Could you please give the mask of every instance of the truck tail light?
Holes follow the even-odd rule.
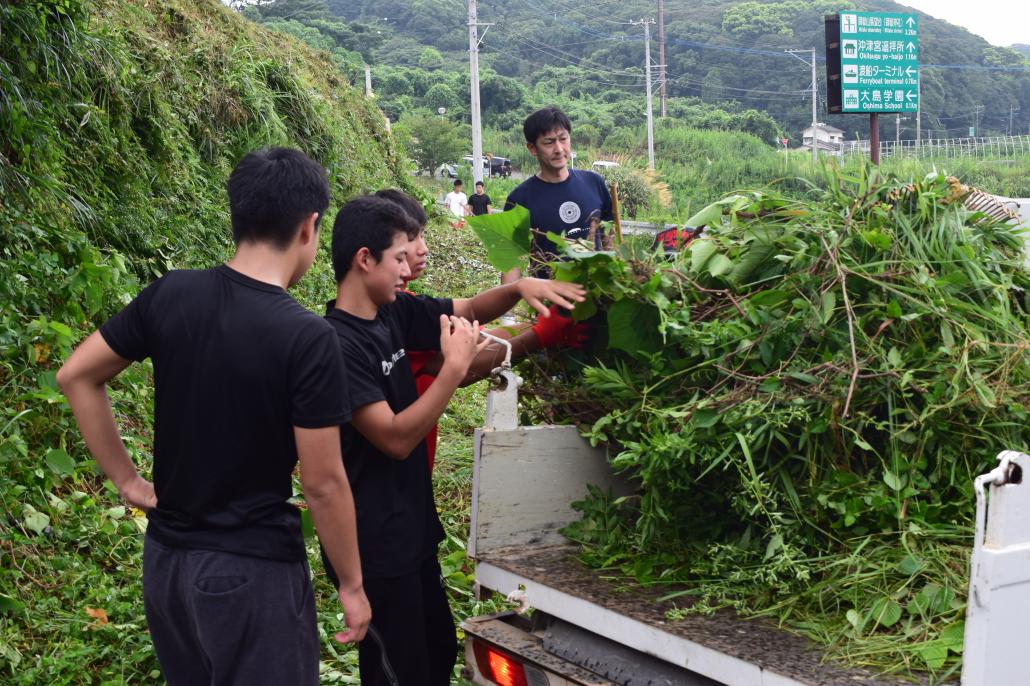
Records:
[[[521,662],[512,656],[493,647],[477,639],[473,643],[473,648],[479,670],[483,676],[500,686],[529,686],[525,670]]]

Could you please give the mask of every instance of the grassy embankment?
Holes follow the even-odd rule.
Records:
[[[262,31],[215,2],[70,0],[60,3],[0,4],[0,198],[0,473],[0,501],[6,514],[0,525],[0,680],[14,684],[108,684],[161,682],[141,609],[140,556],[144,517],[126,509],[97,472],[53,379],[56,369],[76,342],[116,311],[146,283],[169,269],[210,266],[232,254],[224,180],[243,152],[265,145],[295,145],[328,167],[334,196],[329,219],[342,202],[362,190],[408,184],[401,160],[376,109],[340,78],[331,60],[283,36]],[[459,550],[467,507],[460,492],[469,471],[456,437],[465,436],[479,406],[474,389],[445,421],[440,474],[446,507],[460,514],[444,517],[452,534],[446,550],[450,584],[467,598],[467,579]],[[149,473],[152,400],[149,365],[135,365],[118,377],[111,394],[125,441],[144,473]],[[324,681],[356,683],[355,650],[334,648],[329,637],[338,625],[336,603],[321,577],[316,549],[311,546],[312,566],[318,573],[319,623],[325,634]],[[307,306],[318,311],[334,288],[325,251],[293,294]]]

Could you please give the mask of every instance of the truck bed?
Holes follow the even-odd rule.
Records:
[[[847,668],[824,660],[822,650],[807,640],[760,620],[745,620],[728,611],[667,622],[666,611],[689,601],[683,598],[661,604],[658,599],[675,589],[645,589],[585,567],[577,559],[578,548],[562,536],[561,529],[581,516],[570,505],[587,495],[589,484],[618,496],[633,493],[633,486],[612,473],[603,449],[591,446],[573,426],[519,426],[514,423],[514,398],[502,398],[493,406],[507,408],[508,424],[476,430],[471,529],[468,550],[476,562],[476,580],[481,586],[506,594],[524,587],[529,606],[587,631],[729,686],[897,686],[919,682]]]
[[[744,620],[727,610],[709,616],[693,615],[677,621],[666,621],[665,612],[675,606],[673,601],[657,602],[671,589],[649,590],[617,580],[584,566],[576,557],[577,548],[569,545],[494,551],[478,559],[476,575],[482,585],[505,594],[524,586],[529,606],[643,652],[731,686],[857,686],[900,686],[914,682],[888,676],[880,676],[822,661],[819,649],[807,640],[760,620]]]

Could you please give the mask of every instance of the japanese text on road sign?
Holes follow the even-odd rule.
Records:
[[[890,13],[860,12],[841,12],[840,17],[840,38],[842,101],[842,112],[897,112],[918,110],[918,18],[914,15]]]

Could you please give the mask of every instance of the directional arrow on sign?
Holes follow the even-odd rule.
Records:
[[[907,67],[907,68],[905,73],[907,77],[911,78],[913,74],[914,73],[918,73],[918,70],[913,70],[911,66]]]
[[[909,28],[913,28],[912,27],[915,22],[914,20],[911,16],[907,18],[907,22],[906,22]]]
[[[907,45],[907,49],[910,53],[911,52],[915,51],[916,47],[915,44],[910,41]]]
[[[917,95],[916,94],[910,91],[906,93],[906,101],[909,102],[913,102],[911,101],[917,97]]]

